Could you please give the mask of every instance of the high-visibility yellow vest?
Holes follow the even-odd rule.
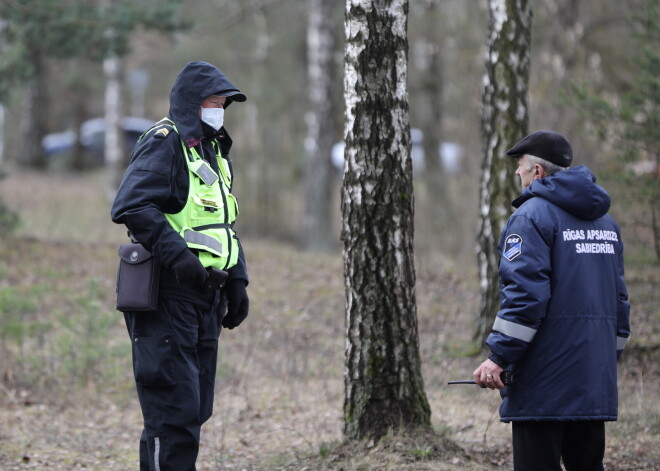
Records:
[[[239,212],[237,200],[230,192],[232,177],[229,162],[221,156],[221,151],[216,141],[212,142],[218,164],[219,176],[194,148],[189,148],[181,141],[183,152],[189,175],[189,190],[186,204],[182,210],[175,214],[164,214],[172,227],[182,236],[189,248],[196,249],[200,260],[204,267],[214,267],[225,271],[237,264],[239,248],[237,237],[233,229],[233,224]],[[157,123],[157,134],[170,127],[178,134],[175,124],[166,118]]]

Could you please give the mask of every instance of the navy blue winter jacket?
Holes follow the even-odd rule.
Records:
[[[623,246],[618,225],[608,214],[610,198],[587,167],[578,166],[535,181],[512,203],[517,209],[507,222],[499,242],[500,264],[500,309],[487,343],[491,350],[490,358],[515,373],[514,385],[502,389],[501,421],[568,420],[616,420],[618,404],[617,387],[617,361],[630,334],[627,292],[624,282]]]

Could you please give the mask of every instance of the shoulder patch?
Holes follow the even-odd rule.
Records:
[[[504,243],[504,248],[503,255],[507,260],[511,261],[517,257],[522,254],[522,246],[523,240],[521,236],[517,234],[512,234],[507,236]]]
[[[161,127],[161,128],[157,130],[154,134],[154,138],[158,139],[162,139],[166,138],[170,131],[171,130],[167,127]]]

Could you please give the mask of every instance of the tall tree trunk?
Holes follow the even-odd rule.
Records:
[[[649,202],[652,213],[652,219],[651,224],[653,235],[653,243],[657,259],[660,260],[660,212],[657,203],[660,198],[660,154],[657,153],[652,156],[655,160],[655,171],[653,175],[653,180],[655,184],[651,186],[651,197]]]
[[[4,175],[4,166],[5,144],[5,109],[4,105],[0,102],[0,180]]]
[[[121,60],[116,52],[117,32],[112,28],[108,28],[104,33],[107,43],[107,51],[103,63],[103,69],[105,77],[105,122],[104,145],[104,163],[108,172],[109,178],[107,192],[108,200],[113,200],[125,169],[123,163],[122,155],[123,151],[123,134],[120,127],[120,123],[122,112],[121,89]],[[102,16],[107,14],[117,0],[98,0]]]
[[[442,123],[442,94],[443,90],[442,45],[440,38],[443,23],[440,14],[441,7],[438,0],[428,0],[417,3],[416,7],[423,19],[417,32],[416,56],[418,65],[417,101],[413,103],[417,110],[417,122],[423,134],[424,168],[423,173],[415,172],[420,177],[417,181],[416,194],[417,207],[426,212],[418,220],[419,233],[427,236],[416,239],[416,247],[430,254],[438,244],[437,235],[445,229],[449,218],[448,205],[439,203],[448,199],[448,186],[440,165],[439,150],[443,138]]]
[[[308,134],[305,147],[308,155],[305,177],[305,211],[303,225],[304,246],[309,250],[330,250],[333,241],[331,212],[332,196],[332,175],[331,150],[335,140],[337,99],[334,95],[336,79],[334,60],[335,37],[334,30],[334,0],[309,0],[309,20],[307,34],[309,90],[310,110],[306,117]]]
[[[511,213],[511,202],[518,194],[519,184],[515,176],[515,162],[505,154],[507,150],[528,133],[528,92],[532,14],[532,0],[489,0],[490,20],[490,32],[486,65],[485,87],[483,97],[482,132],[484,144],[480,190],[480,221],[478,237],[478,258],[481,301],[475,336],[476,341],[485,340],[499,307],[498,276],[499,257],[497,247],[502,228]]]
[[[122,132],[120,128],[121,110],[121,83],[120,79],[121,61],[117,56],[112,56],[104,59],[103,66],[106,80],[105,103],[105,128],[104,151],[105,164],[109,172],[109,198],[113,198],[120,183],[124,169],[122,156],[123,148]]]
[[[430,0],[421,6],[427,19],[423,24],[424,28],[421,40],[426,57],[421,75],[420,91],[422,92],[423,101],[420,105],[424,112],[421,126],[424,136],[425,169],[424,176],[431,189],[442,192],[441,183],[441,170],[439,156],[439,147],[442,140],[442,104],[443,78],[441,44],[439,37],[439,30],[440,18],[438,12],[438,0]],[[433,207],[442,207],[438,204]]]
[[[68,99],[71,105],[71,109],[76,137],[74,148],[72,149],[70,165],[72,170],[77,171],[82,171],[88,168],[89,164],[89,159],[81,141],[81,131],[83,123],[90,117],[89,109],[90,103],[90,92],[87,78],[82,75],[77,75],[73,79],[70,86],[73,88],[74,92]],[[77,67],[82,67],[82,62],[74,59],[73,64]]]
[[[47,165],[46,156],[42,149],[42,140],[47,131],[47,117],[46,112],[49,108],[48,103],[46,66],[43,55],[38,48],[33,48],[30,52],[30,58],[34,73],[34,78],[25,88],[23,99],[22,114],[20,126],[20,131],[22,139],[20,160],[37,169],[45,169]]]
[[[348,0],[346,14],[345,86],[346,118],[345,126],[346,162],[342,193],[344,262],[347,336],[345,364],[345,435],[350,439],[379,438],[391,428],[430,427],[430,408],[424,391],[418,342],[413,243],[413,196],[407,82],[407,26],[408,4],[406,0],[372,1]]]

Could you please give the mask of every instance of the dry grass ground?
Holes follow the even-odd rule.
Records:
[[[476,276],[470,270],[447,266],[431,269],[428,262],[418,272],[418,315],[426,391],[430,401],[436,434],[393,435],[378,443],[342,444],[344,305],[341,255],[300,254],[292,247],[267,241],[243,240],[250,263],[251,316],[236,330],[222,332],[215,413],[203,430],[198,470],[374,471],[397,470],[472,470],[511,469],[510,427],[497,421],[498,394],[472,386],[446,386],[447,380],[467,378],[482,358],[469,357],[472,316],[478,304]],[[0,199],[23,216],[24,225],[0,245],[0,470],[82,469],[110,471],[137,469],[137,447],[141,418],[132,383],[128,340],[121,315],[113,310],[116,245],[124,240],[124,230],[110,224],[100,176],[72,177],[37,174],[0,180]],[[660,307],[658,264],[628,267],[635,338],[620,366],[620,421],[608,425],[606,469],[618,471],[660,469]]]

